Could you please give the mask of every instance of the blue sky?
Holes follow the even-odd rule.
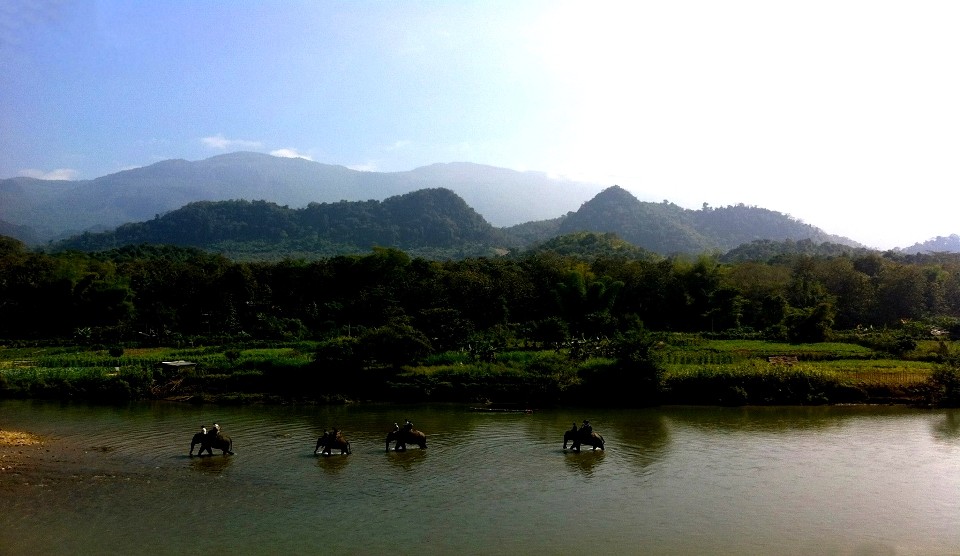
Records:
[[[241,149],[297,157],[364,170],[400,171],[438,162],[467,161],[622,185],[644,201],[668,200],[689,208],[743,203],[780,211],[874,247],[888,248],[960,232],[954,213],[960,192],[960,3],[949,1],[693,1],[567,2],[563,1],[391,2],[2,0],[0,14],[0,176],[87,179],[172,158],[196,160]]]

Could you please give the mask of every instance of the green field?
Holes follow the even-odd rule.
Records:
[[[588,378],[609,369],[614,361],[605,355],[574,359],[568,351],[507,348],[481,361],[465,351],[438,353],[400,369],[336,368],[315,362],[316,343],[299,342],[266,346],[203,346],[184,348],[91,349],[80,346],[0,347],[0,396],[111,400],[163,398],[198,401],[284,401],[298,399],[322,402],[353,400],[418,400],[562,403],[575,399],[588,404],[581,392]],[[897,357],[854,343],[834,342],[798,344],[752,340],[716,340],[693,335],[660,335],[652,351],[662,371],[660,382],[665,403],[744,404],[803,404],[859,402],[922,402],[927,395],[930,380],[944,354],[952,353],[956,345],[941,342],[919,343],[915,350]],[[164,368],[162,361],[188,360],[196,365],[180,368]],[[629,376],[618,383],[630,389]]]

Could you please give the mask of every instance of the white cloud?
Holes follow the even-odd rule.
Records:
[[[397,140],[393,144],[386,147],[386,151],[393,151],[403,149],[411,146],[413,141],[407,140]]]
[[[45,180],[76,180],[78,173],[76,170],[65,168],[61,168],[47,172],[35,169],[25,169],[18,172],[22,176]]]
[[[262,143],[258,141],[254,141],[237,139],[229,139],[220,134],[216,134],[218,135],[205,137],[201,139],[202,143],[207,147],[219,150],[225,150],[239,148],[262,148]]]
[[[295,149],[289,148],[275,149],[268,154],[278,157],[289,158],[300,158],[312,161],[313,160],[310,156],[303,154],[299,152]]]

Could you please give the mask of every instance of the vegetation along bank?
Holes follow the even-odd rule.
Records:
[[[315,261],[239,262],[193,249],[144,245],[88,254],[31,252],[13,239],[0,240],[0,396],[104,400],[157,399],[233,402],[453,401],[511,403],[542,407],[556,404],[639,405],[666,403],[743,404],[797,404],[891,402],[954,405],[960,391],[955,341],[960,332],[960,258],[949,255],[850,254],[837,256],[777,256],[764,260],[722,262],[713,257],[685,258],[619,252],[613,238],[591,236],[591,255],[574,252],[583,235],[571,237],[572,245],[499,257],[441,261],[412,258],[400,250],[376,248],[368,255],[338,256]]]

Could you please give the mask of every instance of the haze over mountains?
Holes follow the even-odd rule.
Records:
[[[282,158],[259,153],[239,152],[196,161],[168,160],[144,167],[83,181],[45,181],[22,177],[0,180],[0,221],[31,227],[41,241],[72,235],[89,229],[104,230],[124,223],[143,221],[199,200],[265,200],[296,208],[303,207],[312,202],[326,202],[379,200],[425,188],[445,187],[454,191],[494,226],[505,226],[556,217],[575,209],[602,189],[596,185],[551,178],[541,173],[516,171],[468,163],[435,164],[406,172],[383,173],[356,171],[342,166],[328,165],[297,158]]]
[[[391,244],[415,249],[424,240],[422,247],[454,249],[458,241],[482,249],[523,247],[561,235],[582,231],[611,232],[639,247],[664,254],[730,250],[743,243],[759,240],[803,240],[861,246],[848,238],[836,236],[778,212],[742,205],[691,210],[669,203],[642,202],[622,188],[558,179],[536,172],[522,172],[469,163],[436,164],[405,172],[384,173],[359,171],[300,159],[241,152],[196,161],[172,160],[85,181],[46,181],[27,178],[0,179],[0,233],[35,245],[89,231],[105,231],[126,224],[114,234],[87,234],[83,241],[74,240],[63,245],[81,248],[142,242],[169,242],[206,247],[225,241],[281,241],[269,235],[283,229],[282,241],[303,247],[313,241],[325,242],[327,249],[368,249],[371,244]],[[194,225],[211,217],[201,228],[214,231],[204,241],[182,229],[185,219]],[[189,205],[198,201],[267,200],[260,204]],[[229,238],[223,234],[241,229],[260,230],[267,235]],[[271,233],[252,219],[279,218]]]

